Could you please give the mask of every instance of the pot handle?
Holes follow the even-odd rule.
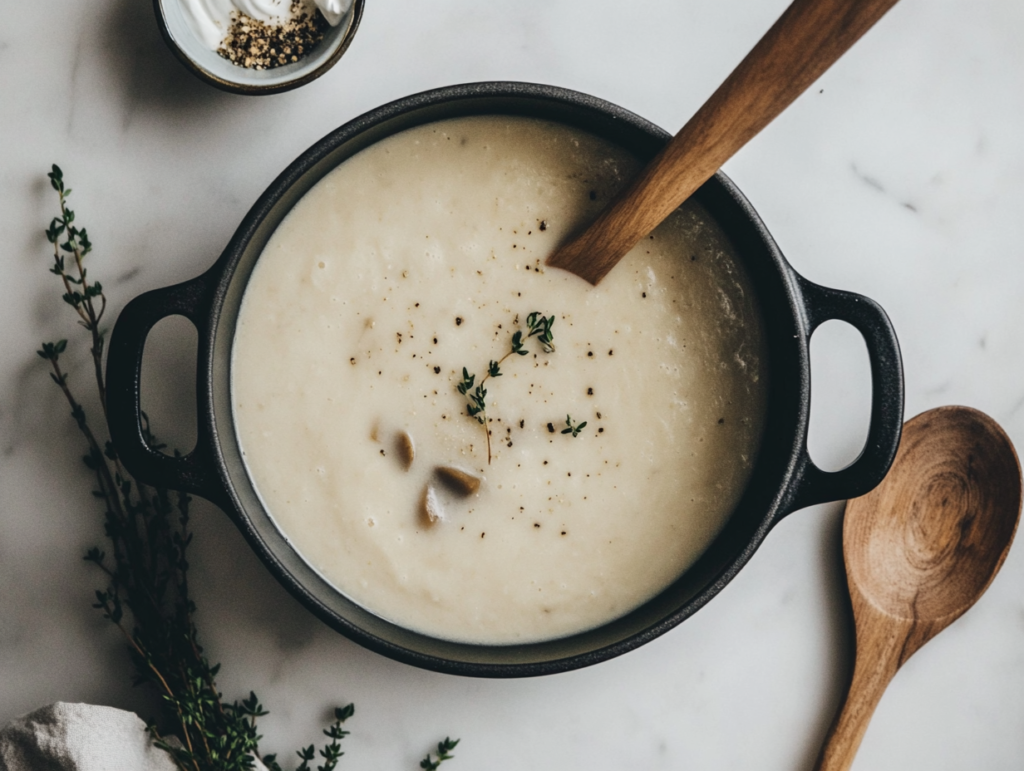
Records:
[[[197,328],[199,341],[199,361],[203,360],[205,340],[216,282],[205,274],[190,281],[147,292],[131,300],[119,315],[110,338],[106,371],[108,422],[111,439],[125,468],[140,481],[153,486],[195,493],[223,507],[227,502],[227,495],[216,470],[212,429],[200,417],[195,448],[185,456],[171,457],[156,450],[147,441],[140,401],[142,358],[148,333],[161,319],[174,315],[184,316]],[[196,395],[198,404],[203,405],[204,382],[201,365],[197,372]]]
[[[808,321],[807,341],[815,329],[827,320],[841,320],[851,325],[863,336],[868,352],[872,382],[872,405],[867,440],[858,458],[849,466],[837,472],[825,472],[813,463],[807,450],[805,434],[801,451],[802,473],[798,474],[797,489],[787,512],[821,503],[852,498],[865,494],[881,482],[894,460],[901,436],[904,401],[904,385],[901,355],[894,329],[886,313],[875,301],[861,295],[820,286],[798,276]]]

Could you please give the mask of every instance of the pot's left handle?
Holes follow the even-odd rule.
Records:
[[[108,420],[111,439],[125,468],[140,481],[153,486],[195,493],[222,506],[227,503],[227,496],[216,469],[210,429],[200,416],[197,428],[197,442],[195,448],[185,456],[171,457],[155,449],[147,442],[140,402],[142,358],[148,333],[160,320],[173,315],[183,316],[197,328],[201,358],[216,282],[206,274],[188,282],[144,293],[128,303],[118,318],[110,338],[106,371]],[[201,403],[203,371],[201,365],[197,370],[196,399]]]
[[[865,494],[879,484],[888,471],[895,457],[901,437],[904,401],[904,385],[902,363],[898,341],[891,323],[881,306],[869,298],[857,294],[824,287],[798,276],[808,320],[808,338],[818,326],[828,320],[841,320],[851,325],[863,336],[868,352],[872,382],[872,401],[867,440],[859,457],[848,467],[836,472],[825,472],[812,462],[807,449],[805,436],[801,452],[803,469],[795,496],[786,511],[792,511],[819,503],[853,498]]]

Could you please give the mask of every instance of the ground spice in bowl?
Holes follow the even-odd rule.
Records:
[[[291,18],[280,24],[268,24],[240,12],[233,13],[230,27],[217,53],[234,64],[257,70],[265,70],[296,62],[313,50],[323,39],[330,26],[322,14],[311,10],[300,0],[293,0],[291,7]]]

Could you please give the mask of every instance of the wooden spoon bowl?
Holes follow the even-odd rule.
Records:
[[[887,615],[921,624],[949,623],[966,611],[988,586],[1005,558],[1017,523],[1021,497],[1020,474],[1016,453],[1002,429],[987,415],[966,407],[946,407],[926,412],[906,424],[893,470],[875,490],[849,503],[844,524],[844,552],[850,584],[855,585],[865,600]]]
[[[843,550],[856,627],[856,657],[853,679],[844,705],[826,741],[817,768],[821,771],[848,770],[875,708],[891,678],[913,653],[969,609],[991,583],[1006,557],[1018,523],[1021,507],[1021,469],[1011,441],[995,421],[975,409],[953,406],[929,410],[906,423],[896,458],[889,474],[875,490],[847,504],[843,533]]]

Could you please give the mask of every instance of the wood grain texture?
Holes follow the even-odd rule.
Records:
[[[711,97],[638,177],[618,195],[589,227],[552,253],[546,264],[568,270],[596,285],[638,241],[650,232],[720,168],[736,152],[786,108],[857,41],[898,0],[795,0]]]
[[[849,770],[874,710],[893,675],[916,651],[969,609],[991,583],[1008,553],[1019,519],[1021,507],[1021,470],[1012,443],[997,423],[982,413],[967,407],[941,407],[919,415],[905,424],[899,451],[888,477],[873,491],[847,504],[843,530],[843,549],[856,629],[855,671],[844,704],[831,729],[817,765],[818,771]]]

